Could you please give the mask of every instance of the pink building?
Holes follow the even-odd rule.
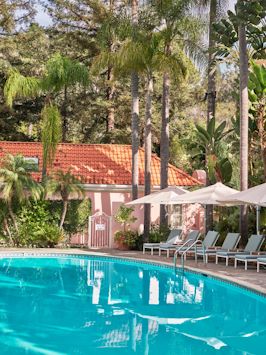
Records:
[[[63,143],[58,146],[57,152],[51,171],[60,170],[66,171],[71,169],[72,173],[83,177],[87,197],[91,200],[92,212],[88,229],[89,233],[71,238],[74,244],[88,244],[92,247],[103,246],[112,246],[114,233],[121,228],[113,218],[121,204],[131,201],[131,145],[103,144],[75,144]],[[30,142],[0,142],[0,159],[8,153],[14,154],[21,154],[26,158],[35,162],[37,171],[31,173],[37,181],[41,181],[42,161],[42,143]],[[174,225],[182,225],[185,231],[192,229],[201,229],[203,222],[203,211],[198,205],[193,206],[173,207],[170,222]],[[196,172],[192,176],[169,164],[169,186],[191,187],[199,185],[204,181],[206,175]],[[151,168],[151,179],[153,191],[160,189],[160,159],[153,154]],[[139,184],[140,198],[144,193],[144,151],[141,147],[139,151]],[[143,206],[136,205],[134,213],[138,220],[130,228],[141,231],[143,227]],[[151,209],[152,224],[158,222],[159,216],[159,205],[154,205]]]

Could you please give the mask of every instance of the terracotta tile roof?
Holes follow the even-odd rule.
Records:
[[[59,144],[53,166],[53,170],[59,170],[67,171],[70,167],[73,174],[82,176],[87,184],[131,185],[131,145],[103,144],[76,144],[64,143]],[[0,159],[8,153],[15,154],[21,154],[26,157],[38,157],[39,161],[39,172],[32,174],[36,180],[41,181],[42,151],[42,147],[41,143],[31,142],[7,142],[0,142]],[[169,164],[169,185],[186,186],[200,185],[199,181],[189,175],[183,171]],[[152,186],[160,186],[160,159],[155,155],[152,156],[151,173]],[[140,148],[139,155],[139,175],[140,185],[144,185],[144,150]]]
[[[254,61],[256,62],[256,63],[260,65],[262,65],[266,67],[266,59],[259,59]]]

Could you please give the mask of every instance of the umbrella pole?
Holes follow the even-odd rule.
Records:
[[[204,232],[206,236],[207,233],[207,205],[204,205]]]
[[[256,227],[257,233],[259,236],[260,232],[260,213],[261,207],[257,205],[256,208]]]

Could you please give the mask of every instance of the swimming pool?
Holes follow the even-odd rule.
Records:
[[[253,293],[217,280],[190,273],[183,275],[176,275],[171,268],[141,263],[97,257],[65,257],[5,257],[0,260],[0,346],[1,354],[43,354],[47,355],[98,354],[151,354],[156,355],[193,354],[265,354],[266,334],[266,299]]]

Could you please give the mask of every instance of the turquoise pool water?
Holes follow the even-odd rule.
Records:
[[[68,355],[77,354],[143,354],[147,355],[202,354],[266,354],[266,300],[248,291],[205,277],[187,273],[183,276],[174,275],[172,269],[142,264],[96,258],[73,258],[69,257],[51,258],[0,258],[0,354],[24,354]]]

